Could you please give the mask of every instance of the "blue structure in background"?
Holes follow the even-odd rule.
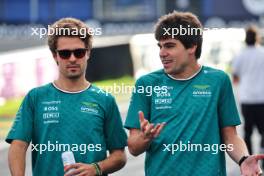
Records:
[[[0,20],[7,23],[15,23],[20,21],[22,22],[26,22],[28,18],[29,20],[30,18],[30,5],[29,0],[14,0],[10,1],[6,0],[1,0],[3,1],[0,1],[1,10],[0,14],[1,14]]]
[[[76,0],[72,1],[68,0],[0,0],[0,23],[11,24],[22,24],[35,23],[48,24],[60,18],[67,16],[75,17],[82,20],[86,20],[93,17],[93,0]],[[31,14],[35,12],[31,9],[32,3],[36,5],[34,10],[37,13]],[[32,22],[32,14],[36,19]]]
[[[172,11],[173,10],[179,10],[190,11],[198,15],[203,22],[212,17],[218,17],[227,22],[234,20],[240,21],[247,20],[257,20],[260,16],[264,16],[264,0],[216,0],[0,0],[0,24],[27,24],[31,23],[47,25],[62,17],[69,16],[78,18],[85,21],[91,19],[99,20],[101,23],[110,22],[118,23],[135,21],[144,23],[145,22],[153,22],[161,15]],[[184,8],[179,6],[185,4]]]

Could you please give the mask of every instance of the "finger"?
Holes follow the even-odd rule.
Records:
[[[146,137],[150,137],[151,135],[151,131],[154,127],[154,124],[148,124],[145,130],[144,134]]]
[[[64,172],[68,171],[70,166],[69,165],[65,165],[67,166],[64,166]]]
[[[81,168],[75,169],[66,174],[65,176],[76,176],[76,175],[81,173],[84,169],[80,167]]]
[[[157,128],[156,133],[155,131],[154,137],[157,137],[160,133],[163,128],[164,128],[165,124],[166,123],[164,123],[160,124]]]
[[[261,176],[263,173],[260,167],[259,166],[259,170],[257,174],[259,175],[257,176]]]
[[[140,111],[138,112],[139,116],[140,123],[144,122],[145,121],[144,114],[142,111]]]
[[[76,169],[82,165],[80,163],[76,163],[74,164],[68,165],[64,167],[64,171],[66,172],[71,169]]]
[[[140,112],[137,114],[139,114],[140,126],[142,131],[145,131],[145,129],[149,122],[144,118],[144,113],[142,111],[138,111]]]
[[[73,175],[76,176],[87,176],[88,173],[87,172],[83,172],[77,175]]]
[[[157,124],[156,125],[150,132],[152,133],[150,134],[155,134],[157,130],[161,124],[159,123]]]
[[[147,121],[145,121],[141,123],[140,126],[142,131],[144,132],[146,129],[146,128],[149,124],[149,122]]]
[[[255,159],[258,160],[263,160],[264,158],[264,154],[257,154],[259,155],[254,155]]]

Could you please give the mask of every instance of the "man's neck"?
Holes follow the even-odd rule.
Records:
[[[192,77],[198,73],[202,66],[200,65],[196,62],[196,63],[186,67],[184,71],[180,73],[176,74],[169,75],[175,79],[184,80],[192,78]]]
[[[60,78],[56,80],[55,79],[54,83],[56,86],[57,87],[62,90],[72,92],[76,92],[81,91],[89,87],[90,85],[90,83],[84,78],[74,79],[70,79],[58,77]]]

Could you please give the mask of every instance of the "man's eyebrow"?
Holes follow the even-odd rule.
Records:
[[[163,46],[168,45],[176,45],[176,43],[172,42],[167,42],[163,44]],[[160,47],[161,47],[161,44],[159,43],[156,44]]]
[[[162,45],[176,45],[176,43],[172,42],[167,42]]]

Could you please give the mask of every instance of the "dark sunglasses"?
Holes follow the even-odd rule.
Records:
[[[70,59],[72,52],[76,58],[79,59],[84,57],[88,49],[86,48],[77,48],[79,49],[70,50],[66,49],[60,50],[56,50],[59,55],[62,59],[69,59],[69,57]]]

